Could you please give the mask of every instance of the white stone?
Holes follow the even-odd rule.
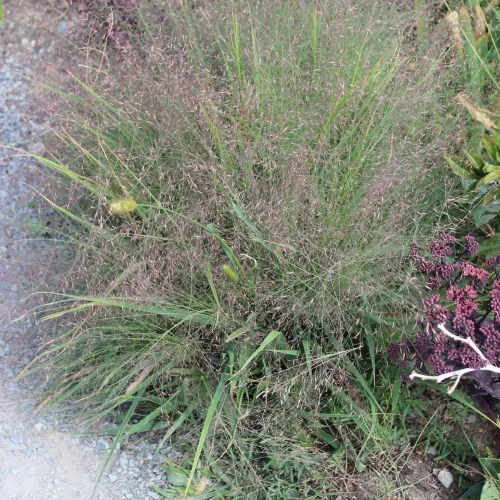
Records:
[[[445,468],[441,470],[440,470],[437,476],[438,481],[440,482],[443,487],[448,488],[450,487],[453,481],[453,476],[449,470]]]

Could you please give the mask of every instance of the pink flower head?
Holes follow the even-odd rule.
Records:
[[[500,319],[500,288],[494,286],[494,287],[490,293],[490,305],[495,316],[495,318],[498,322]]]
[[[410,246],[409,258],[410,260],[415,262],[418,258],[418,247],[417,243],[412,243],[411,248]]]
[[[457,313],[453,319],[453,328],[456,333],[462,334],[468,337],[473,337],[475,330],[475,325],[474,321],[470,320],[465,316]]]
[[[496,256],[486,261],[485,266],[492,270],[495,270],[500,264],[500,256]]]
[[[434,240],[429,243],[429,248],[434,258],[435,259],[439,259],[447,256],[452,254],[452,250],[448,244],[443,240]]]
[[[462,261],[460,265],[461,271],[464,276],[474,278],[480,281],[485,282],[489,279],[490,273],[483,269],[477,268],[468,262]]]
[[[430,274],[435,272],[437,266],[433,261],[422,258],[418,258],[416,261],[417,268],[422,272],[426,274]]]
[[[448,244],[452,246],[456,244],[457,241],[455,237],[451,235],[445,233],[441,233],[439,236],[440,239]]]
[[[442,280],[437,277],[433,277],[429,278],[427,285],[430,290],[438,290],[442,285]]]
[[[477,298],[477,292],[473,286],[469,285],[463,288],[460,288],[455,285],[451,285],[446,292],[446,299],[450,301],[454,301],[458,305],[465,302],[469,299],[473,299]]]
[[[462,300],[457,306],[457,308],[456,313],[462,315],[467,318],[470,318],[475,310],[476,310],[478,306],[475,302],[468,300]]]
[[[439,295],[432,295],[425,300],[424,304],[426,308],[426,314],[429,320],[436,323],[443,323],[447,321],[449,313],[450,312],[441,305],[441,300]]]
[[[446,278],[452,275],[457,269],[456,265],[454,264],[443,264],[436,266],[436,273],[440,275],[442,278]]]
[[[467,250],[469,254],[474,255],[476,254],[479,248],[479,244],[476,240],[472,235],[465,236],[465,237],[467,248]]]

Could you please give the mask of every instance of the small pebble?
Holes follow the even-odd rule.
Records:
[[[10,437],[11,442],[15,444],[23,444],[24,442],[24,436],[20,433],[16,433]]]
[[[67,23],[63,21],[61,21],[58,25],[57,30],[58,34],[63,35],[67,30]]]
[[[440,470],[437,476],[438,481],[440,482],[443,487],[448,489],[451,485],[453,481],[453,476],[449,470],[445,468],[441,470]]]
[[[31,143],[28,147],[28,151],[33,154],[39,156],[43,156],[45,152],[45,147],[43,143],[39,142]]]
[[[470,414],[469,414],[467,418],[467,423],[471,424],[476,422],[477,418],[477,415],[474,413]]]

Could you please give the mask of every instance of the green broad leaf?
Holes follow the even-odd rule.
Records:
[[[500,491],[496,485],[491,481],[487,481],[484,485],[481,494],[480,500],[500,500]]]
[[[472,213],[473,220],[476,225],[480,226],[485,224],[495,217],[497,215],[488,210],[489,207],[479,206],[474,209]]]
[[[176,491],[167,491],[153,484],[152,486],[151,486],[153,490],[161,496],[161,497],[169,499],[178,499],[180,494]]]
[[[454,198],[455,203],[460,204],[469,204],[475,201],[477,194],[474,192],[470,192],[466,194],[455,199]]]
[[[299,355],[300,353],[300,351],[299,350],[281,349],[273,349],[272,352],[280,354],[285,354],[289,356],[295,357]]]
[[[485,196],[484,196],[482,204],[484,207],[489,206],[492,202],[500,200],[500,187],[499,187],[491,189]]]
[[[490,213],[495,214],[499,214],[500,212],[500,203],[491,203],[486,209],[487,212]]]
[[[468,160],[472,168],[479,174],[483,171],[485,164],[484,160],[478,154],[471,152],[469,152],[465,151],[464,153]]]
[[[492,237],[485,240],[481,245],[478,251],[478,254],[484,256],[492,255],[496,255],[500,253],[500,238],[498,234]]]
[[[485,484],[484,480],[483,482],[477,483],[475,484],[457,499],[459,500],[480,500],[481,498],[481,493]]]
[[[499,180],[500,180],[500,171],[498,170],[490,173],[486,175],[480,179],[476,186],[476,191],[480,190],[481,187],[488,185]]]
[[[447,158],[448,163],[451,169],[455,174],[464,179],[474,180],[478,180],[478,176],[472,172],[458,165],[458,163],[450,158]]]
[[[314,431],[316,435],[320,440],[336,449],[340,448],[339,447],[339,443],[337,439],[335,437],[319,428],[320,427],[312,426],[315,427]]]
[[[186,486],[189,477],[187,472],[180,468],[175,466],[170,466],[166,465],[161,468],[166,472],[168,481],[171,485],[176,486]]]
[[[490,158],[495,161],[498,149],[496,142],[489,137],[483,135],[482,140],[483,145],[487,152]]]
[[[483,168],[483,172],[486,173],[490,173],[496,171],[500,171],[500,165],[493,164],[487,163]]]

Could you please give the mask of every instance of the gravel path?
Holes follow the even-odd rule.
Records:
[[[71,407],[54,414],[35,415],[31,395],[33,380],[15,384],[9,382],[34,356],[40,343],[34,320],[28,315],[14,322],[26,312],[26,299],[31,292],[38,290],[45,277],[46,259],[50,257],[47,242],[39,235],[34,237],[26,228],[26,223],[47,215],[47,209],[30,186],[37,188],[45,183],[43,174],[34,161],[18,156],[11,150],[0,146],[0,500],[15,500],[132,499],[139,500],[161,497],[150,489],[151,484],[163,485],[165,478],[159,467],[160,461],[153,461],[154,444],[146,442],[129,443],[115,453],[94,495],[96,482],[110,448],[111,441],[104,438],[74,438],[68,431],[74,416]],[[33,68],[43,67],[45,54],[57,50],[57,39],[66,29],[66,11],[54,10],[54,0],[45,4],[39,0],[6,3],[7,30],[0,31],[0,144],[28,149],[37,154],[44,154],[43,137],[44,124],[33,117],[28,84],[22,75],[34,73]],[[43,31],[55,12],[52,33]]]

